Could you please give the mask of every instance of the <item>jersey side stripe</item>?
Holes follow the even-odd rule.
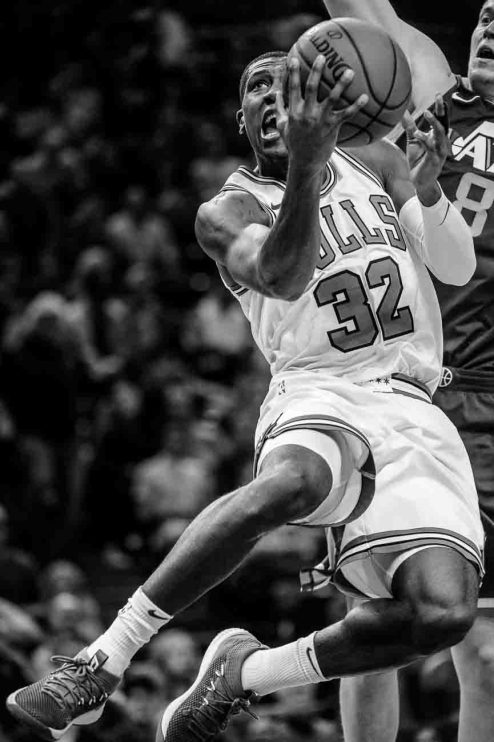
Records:
[[[419,528],[398,530],[386,531],[378,533],[374,533],[371,537],[367,535],[357,537],[343,547],[340,553],[340,558],[355,549],[359,549],[369,544],[369,539],[372,538],[374,542],[382,542],[384,545],[390,537],[393,541],[402,541],[419,536],[434,537],[439,534],[448,537],[453,537],[463,542],[463,546],[480,555],[480,551],[474,543],[464,536],[452,530],[434,527],[428,527],[426,528]]]
[[[294,427],[300,428],[304,427],[313,429],[315,425],[320,425],[328,427],[328,423],[336,429],[343,428],[357,437],[370,449],[370,443],[362,432],[348,423],[338,418],[326,415],[304,415],[288,419],[267,432],[266,438],[275,437],[281,433]]]
[[[369,548],[382,552],[394,552],[412,549],[418,546],[433,544],[450,546],[461,553],[467,558],[478,566],[480,573],[484,575],[484,568],[482,556],[477,546],[460,534],[444,529],[430,528],[432,529],[413,529],[409,531],[393,531],[367,536],[363,539],[358,539],[346,545],[337,558],[336,569],[340,569],[345,565],[362,558],[363,555],[368,556]],[[355,545],[357,541],[361,541],[360,545]]]

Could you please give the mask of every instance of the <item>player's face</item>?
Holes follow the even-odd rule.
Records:
[[[261,60],[253,65],[249,72],[242,103],[242,117],[247,136],[259,162],[262,171],[266,172],[266,167],[261,167],[272,160],[287,159],[287,150],[285,144],[277,128],[277,115],[276,96],[282,92],[286,75],[286,60],[282,58],[267,58]]]
[[[494,98],[494,0],[486,0],[481,9],[478,22],[472,34],[469,64],[469,78],[473,91],[483,97]]]

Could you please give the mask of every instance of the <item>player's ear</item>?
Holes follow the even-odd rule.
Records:
[[[243,134],[245,130],[245,125],[243,113],[242,109],[239,109],[236,114],[236,119],[239,129],[239,134]]]

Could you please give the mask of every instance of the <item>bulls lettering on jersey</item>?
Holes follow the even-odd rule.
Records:
[[[448,366],[486,373],[494,374],[494,105],[476,95],[458,79],[456,87],[444,96],[449,108],[451,153],[446,162],[439,180],[446,195],[461,213],[469,225],[473,235],[477,259],[477,267],[474,277],[466,286],[456,287],[435,282],[443,319],[444,341],[444,364]]]
[[[237,297],[251,325],[254,338],[270,365],[273,376],[291,369],[322,369],[357,382],[398,372],[423,380],[433,392],[438,382],[442,349],[441,320],[437,300],[427,269],[405,239],[393,204],[378,177],[349,153],[337,149],[328,164],[320,198],[321,245],[319,258],[313,276],[301,297],[294,302],[269,298],[234,283],[224,269],[220,270],[224,281]],[[285,184],[242,167],[229,178],[222,190],[245,190],[255,198],[274,223],[285,189]]]

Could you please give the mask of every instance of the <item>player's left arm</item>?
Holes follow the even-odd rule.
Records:
[[[408,152],[406,157],[397,146],[386,140],[362,149],[364,157],[382,179],[386,190],[392,199],[409,242],[433,274],[442,282],[454,285],[465,285],[475,272],[476,262],[473,240],[470,229],[460,213],[445,196],[437,180],[442,168],[449,147],[443,128],[431,113],[428,119],[432,129],[428,132],[419,132],[411,118],[407,119]]]

